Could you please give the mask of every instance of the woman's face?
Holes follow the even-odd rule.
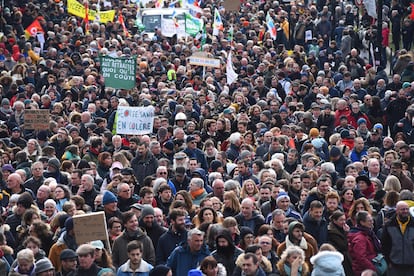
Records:
[[[202,217],[204,222],[212,223],[214,219],[214,216],[212,211],[210,210],[205,210],[203,213],[203,217]]]
[[[334,223],[341,228],[345,225],[346,221],[346,219],[345,215],[340,216],[337,220],[334,220]]]
[[[30,249],[33,253],[35,255],[39,252],[39,248],[38,245],[32,242],[29,242],[26,247],[26,249]]]
[[[246,190],[248,194],[250,194],[254,193],[255,190],[254,187],[256,185],[250,182],[249,182],[247,183],[246,184]]]
[[[228,197],[224,197],[223,202],[224,206],[226,207],[230,207],[230,203],[231,203],[230,199]]]
[[[58,187],[57,186],[54,192],[55,198],[57,200],[63,199],[65,197],[64,190],[62,188]]]
[[[18,260],[18,262],[19,272],[23,274],[29,274],[31,269],[33,265],[33,263],[26,260]]]
[[[44,211],[45,215],[49,217],[53,215],[55,210],[55,207],[53,205],[49,204],[47,204],[46,206],[45,204]]]
[[[102,256],[102,251],[104,250],[96,248],[95,249],[95,255],[94,253],[95,260],[101,260]]]
[[[385,157],[385,162],[387,165],[391,165],[392,162],[395,161],[394,155],[392,154],[387,154]]]
[[[359,181],[358,184],[358,186],[361,191],[365,191],[368,187],[367,183],[364,181]]]
[[[352,190],[349,190],[345,192],[344,196],[343,196],[345,201],[348,202],[352,202],[354,199],[354,194]]]
[[[111,156],[109,156],[105,159],[104,160],[104,165],[108,167],[110,167],[112,164],[112,160]]]
[[[177,194],[175,199],[178,201],[180,201],[185,202],[185,201],[184,197],[180,194]]]
[[[357,213],[361,211],[366,211],[365,208],[364,204],[360,203],[356,206],[356,208],[355,209]]]
[[[289,256],[286,260],[287,263],[292,264],[296,259],[302,257],[298,254],[293,254]]]

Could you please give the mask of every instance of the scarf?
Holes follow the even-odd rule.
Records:
[[[299,247],[303,249],[303,250],[307,250],[308,248],[307,242],[306,241],[304,237],[303,236],[299,244]],[[286,248],[291,246],[295,246],[295,244],[291,242],[288,235],[287,235],[285,239],[286,243]]]
[[[408,219],[404,222],[400,220],[398,216],[397,217],[397,221],[400,227],[400,229],[402,233],[403,234],[404,234],[407,226],[410,221],[410,216],[408,216]]]
[[[284,268],[286,275],[291,275],[291,268],[288,264],[284,263]],[[298,274],[297,274],[298,276],[302,275],[302,266],[301,264],[298,268]]]
[[[76,251],[77,247],[77,245],[76,241],[74,237],[69,235],[66,232],[63,237],[64,242],[67,247],[69,248],[67,249],[73,249],[71,250]]]
[[[376,252],[381,252],[381,245],[380,241],[373,230],[359,225],[358,224],[355,228],[355,229],[364,233],[372,240],[375,248]]]
[[[204,188],[200,188],[199,190],[195,191],[191,191],[190,193],[192,197],[192,199],[196,199],[198,197],[203,194],[204,190]]]

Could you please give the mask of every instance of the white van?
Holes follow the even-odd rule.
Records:
[[[175,9],[167,8],[152,8],[150,9],[143,9],[141,12],[140,20],[144,28],[143,32],[148,34],[151,38],[154,34],[155,28],[160,29],[162,34],[167,37],[171,37],[176,34],[180,37],[186,37],[185,28],[185,16],[184,14],[189,12],[189,9],[179,8],[173,8]],[[173,15],[175,10],[175,20],[174,22]],[[175,26],[177,22],[178,26]]]

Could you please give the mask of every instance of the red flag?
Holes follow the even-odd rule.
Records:
[[[85,10],[85,15],[84,19],[85,27],[85,33],[88,34],[89,34],[89,22],[88,7],[88,3],[86,0],[84,4]]]
[[[410,18],[412,20],[414,20],[414,4],[412,3],[410,3],[411,7],[411,11]]]
[[[125,37],[130,37],[130,35],[125,25],[125,23],[123,19],[122,13],[120,11],[118,19],[120,24],[122,25],[120,26],[122,26]]]
[[[25,30],[26,36],[28,37],[32,36],[36,36],[37,33],[44,33],[44,31],[37,17]]]

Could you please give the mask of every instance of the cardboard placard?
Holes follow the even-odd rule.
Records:
[[[226,11],[239,11],[240,7],[240,1],[238,0],[224,0],[223,5]]]
[[[106,221],[104,212],[94,212],[96,213],[91,213],[83,215],[75,216],[73,217],[74,227],[75,236],[77,244],[79,245],[90,242],[96,240],[102,240],[109,241],[108,236]]]
[[[24,129],[27,130],[45,130],[49,129],[49,127],[50,115],[49,110],[43,109],[26,109],[24,112]]]

